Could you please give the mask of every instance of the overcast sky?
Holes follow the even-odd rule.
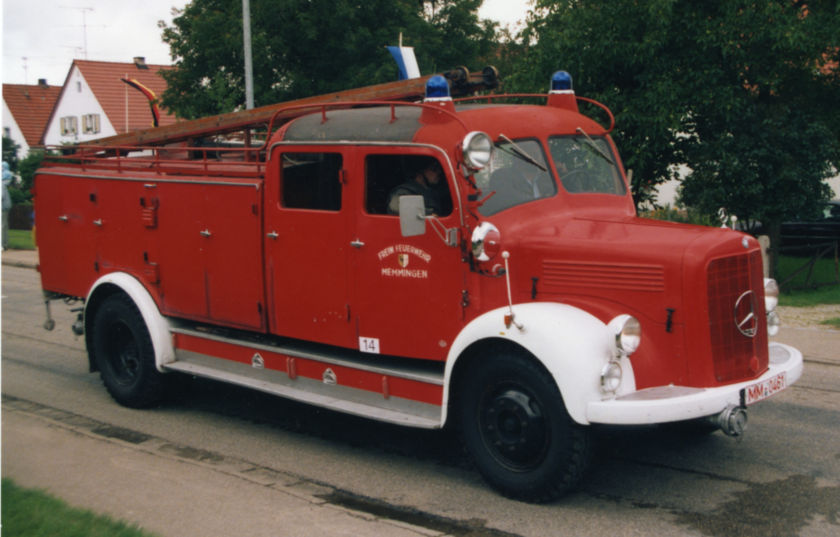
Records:
[[[173,7],[182,8],[188,0],[1,0],[3,5],[2,82],[35,84],[41,78],[46,78],[49,85],[62,85],[73,59],[128,62],[135,56],[144,56],[149,64],[171,64],[168,47],[160,39],[159,19],[171,24]],[[525,18],[529,0],[485,0],[479,13],[481,17],[494,19],[505,24],[513,24]]]

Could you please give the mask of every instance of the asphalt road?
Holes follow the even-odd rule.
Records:
[[[580,490],[551,505],[530,505],[501,498],[482,483],[452,433],[419,431],[366,421],[207,381],[180,377],[174,384],[174,397],[159,408],[143,411],[122,408],[109,398],[96,374],[88,374],[83,342],[69,331],[74,316],[64,304],[53,303],[56,330],[43,331],[44,310],[36,271],[5,265],[2,272],[2,473],[23,485],[47,489],[72,504],[129,521],[165,536],[260,535],[523,535],[670,535],[815,536],[840,534],[840,331],[814,328],[784,330],[778,339],[799,346],[807,356],[805,374],[796,386],[750,409],[749,431],[738,441],[718,433],[697,438],[668,428],[610,429],[597,431],[598,448],[591,473]]]

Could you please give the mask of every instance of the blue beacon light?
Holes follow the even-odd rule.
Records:
[[[551,78],[551,92],[561,92],[572,91],[572,77],[568,72],[560,70],[554,73]]]
[[[436,101],[447,100],[451,99],[448,82],[442,75],[434,75],[427,82],[425,100]]]

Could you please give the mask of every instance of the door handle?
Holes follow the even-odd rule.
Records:
[[[358,239],[356,239],[352,241],[351,240],[350,245],[356,248],[360,248],[364,246],[366,244],[365,243]]]
[[[208,230],[210,229],[206,229],[199,232],[201,236],[206,237],[211,237],[212,233]]]
[[[279,235],[276,231],[272,231],[268,233],[265,235],[273,240],[276,240],[279,236]]]

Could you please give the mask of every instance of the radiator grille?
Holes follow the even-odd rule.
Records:
[[[760,252],[717,259],[710,262],[708,270],[708,298],[711,345],[714,364],[714,373],[718,383],[753,378],[768,367],[768,358],[765,313],[763,301],[763,277],[761,266]],[[754,293],[751,298],[748,294],[743,300],[752,300],[754,313],[757,317],[755,337],[749,337],[741,333],[737,327],[735,305],[739,298],[751,289]],[[737,315],[744,317],[743,307]]]
[[[664,268],[658,265],[616,264],[546,260],[543,264],[543,280],[545,285],[549,287],[581,287],[635,291],[662,292],[665,288]]]

